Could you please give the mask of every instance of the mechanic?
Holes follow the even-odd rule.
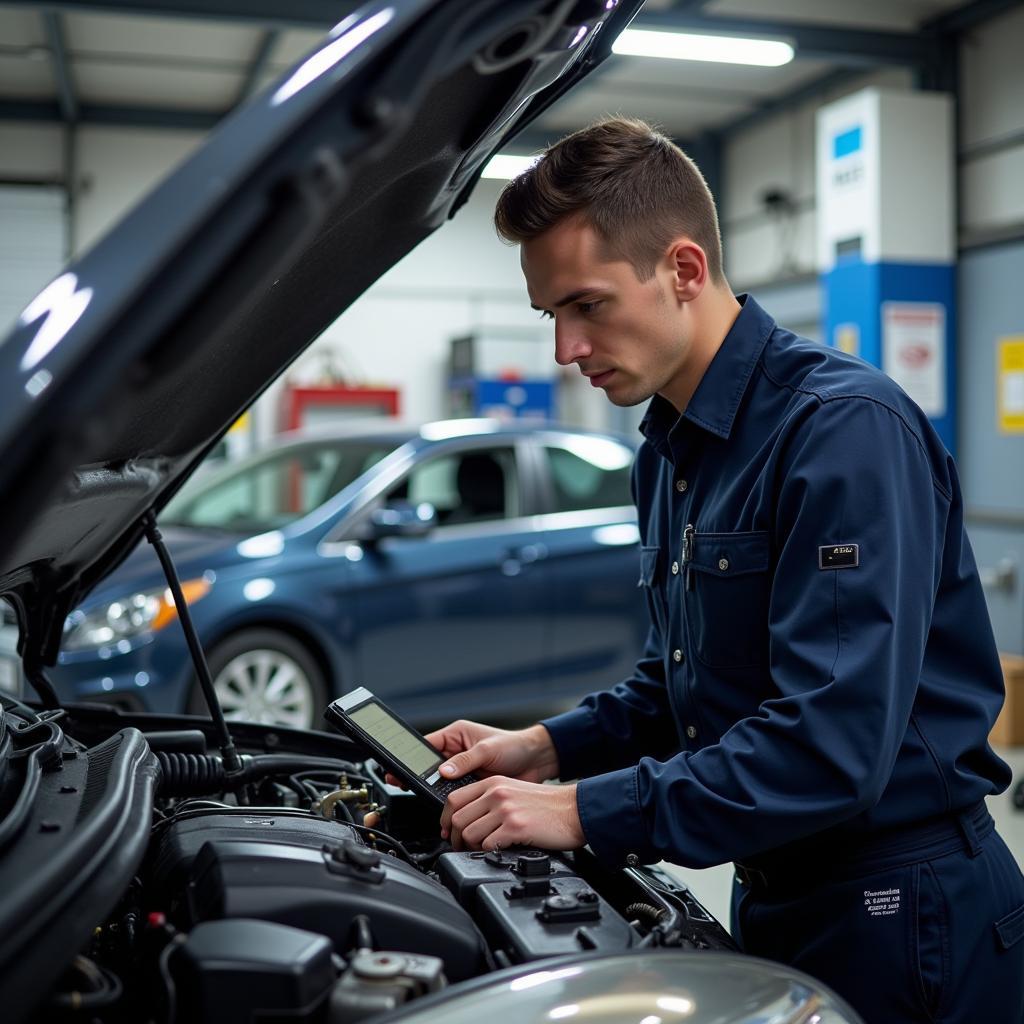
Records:
[[[494,218],[501,237],[518,245],[532,305],[554,321],[556,361],[579,370],[618,407],[650,400],[632,478],[642,542],[640,581],[650,614],[649,638],[630,679],[585,699],[577,709],[517,732],[461,721],[427,737],[450,759],[441,770],[452,779],[470,771],[486,777],[450,796],[440,825],[458,850],[528,844],[566,850],[586,843],[610,866],[666,861],[698,868],[734,860],[733,933],[746,952],[789,963],[830,984],[872,1024],[917,1021],[1020,1023],[1024,1016],[1024,877],[985,809],[984,798],[1007,788],[1011,774],[986,741],[1003,698],[1002,677],[979,577],[964,529],[956,467],[921,410],[883,373],[859,360],[785,331],[749,296],[734,297],[724,276],[716,210],[700,172],[676,146],[641,122],[613,118],[563,139],[503,190]],[[563,787],[538,784],[554,778],[580,781]]]

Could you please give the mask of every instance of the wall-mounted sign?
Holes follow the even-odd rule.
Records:
[[[860,356],[860,325],[853,322],[845,322],[836,325],[833,334],[833,341],[834,347],[848,354]]]
[[[946,414],[946,355],[945,351],[946,311],[942,303],[896,302],[882,303],[882,367],[929,416],[939,418]]]
[[[996,386],[999,430],[1004,433],[1024,433],[1024,335],[999,338],[997,358],[997,379]]]

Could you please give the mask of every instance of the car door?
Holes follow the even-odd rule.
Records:
[[[360,555],[348,566],[357,619],[356,643],[362,683],[391,700],[400,711],[422,718],[448,719],[501,707],[512,707],[543,693],[545,611],[539,599],[545,588],[544,548],[537,541],[532,519],[523,515],[523,487],[516,444],[510,442],[447,448],[419,461],[385,493],[377,508],[400,500],[417,506],[427,502],[436,511],[437,525],[424,537],[392,537],[360,545]]]
[[[559,610],[547,619],[545,645],[549,655],[548,670],[550,694],[573,697],[616,683],[628,674],[640,650],[646,630],[646,611],[637,583],[639,568],[638,533],[629,480],[634,449],[616,439],[605,436],[554,432],[538,436],[533,451],[547,513],[540,517],[547,554],[547,581],[550,599]]]

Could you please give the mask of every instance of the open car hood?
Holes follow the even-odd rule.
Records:
[[[14,604],[21,626],[21,651],[29,677],[57,657],[64,618],[90,588],[122,560],[142,536],[145,513],[158,512],[239,414],[365,289],[456,211],[494,152],[609,54],[613,40],[642,4],[637,0],[394,0],[367,3],[335,27],[318,50],[220,125],[200,149],[87,254],[74,262],[28,306],[12,333],[0,343],[0,444],[0,593]]]

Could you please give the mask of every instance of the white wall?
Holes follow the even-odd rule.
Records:
[[[724,201],[720,216],[727,275],[734,288],[744,290],[792,277],[815,272],[816,211],[815,206],[815,110],[824,104],[869,85],[910,89],[912,82],[908,71],[889,70],[861,77],[841,88],[833,89],[799,107],[768,118],[731,137],[724,148]],[[790,215],[774,215],[767,210],[762,197],[769,188],[788,194],[796,210]]]
[[[531,308],[519,264],[518,248],[504,244],[496,237],[491,218],[502,183],[484,179],[460,212],[397,265],[335,322],[295,365],[289,376],[303,382],[315,378],[329,359],[360,383],[400,387],[403,418],[418,422],[443,416],[446,373],[450,338],[471,333],[513,334],[534,339],[553,363],[553,330]],[[566,396],[575,422],[597,427],[607,426],[606,399],[571,389]]]
[[[63,158],[63,130],[55,125],[20,124],[0,121],[0,180],[7,182],[58,182],[63,180],[64,171]]]
[[[757,288],[787,277],[815,272],[814,112],[820,105],[868,85],[910,89],[914,86],[910,72],[888,71],[864,77],[798,108],[763,121],[729,139],[724,152],[724,205],[720,211],[728,277],[735,288]],[[967,35],[961,45],[960,177],[960,243],[1024,230],[1024,62],[1019,58],[1024,44],[1024,7],[991,20]],[[784,190],[792,196],[798,210],[790,220],[774,218],[764,210],[763,195],[769,187]]]
[[[191,152],[202,139],[202,133],[84,126],[69,132],[59,126],[0,122],[0,182],[64,182],[67,139],[72,139],[73,199],[70,237],[74,255],[84,251],[175,166]]]
[[[81,127],[77,133],[75,169],[76,186],[74,201],[74,243],[76,254],[85,251],[114,223],[195,148],[203,138],[202,133],[147,129],[132,129],[93,127]]]

